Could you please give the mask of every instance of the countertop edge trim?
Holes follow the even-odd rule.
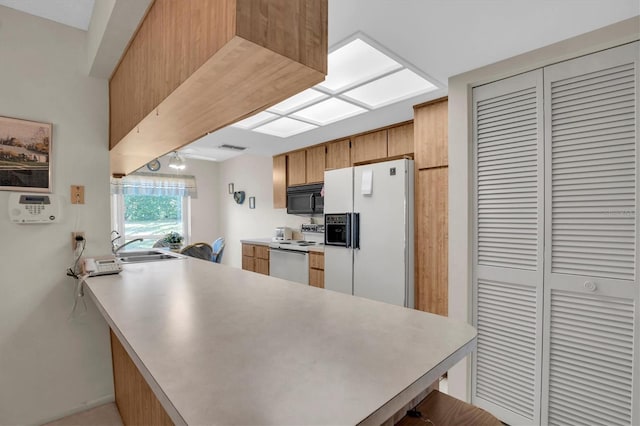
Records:
[[[142,375],[156,397],[175,425],[187,425],[187,423],[170,401],[170,400],[153,377],[144,364],[130,345],[114,322],[91,289],[87,282],[83,279],[83,284],[90,296],[92,300],[105,320],[120,342],[140,373]]]

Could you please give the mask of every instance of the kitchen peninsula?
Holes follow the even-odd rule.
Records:
[[[112,329],[115,344],[122,346],[148,384],[170,419],[174,424],[381,424],[402,408],[452,366],[475,348],[476,331],[467,324],[431,314],[298,284],[209,262],[189,258],[164,262],[128,264],[120,274],[85,279],[87,291]],[[119,397],[116,385],[116,402]]]

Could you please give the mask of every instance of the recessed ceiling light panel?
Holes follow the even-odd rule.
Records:
[[[233,124],[230,126],[245,129],[250,129],[278,117],[278,115],[265,111],[259,113],[240,121]]]
[[[311,88],[303,91],[279,103],[268,109],[270,111],[283,115],[289,114],[291,112],[326,98],[329,96]]]
[[[319,125],[324,125],[341,120],[366,112],[367,110],[348,102],[335,98],[330,98],[328,99],[301,110],[291,116],[313,122]]]
[[[272,135],[284,138],[311,130],[317,127],[315,125],[296,120],[287,117],[283,117],[261,126],[254,128],[253,131]]]
[[[437,89],[437,87],[412,71],[404,68],[403,70],[356,88],[345,93],[341,96],[354,100],[373,108],[378,108],[384,106]]]
[[[386,73],[402,68],[402,65],[360,39],[356,39],[340,48],[334,51],[328,55],[328,73],[324,82],[317,85],[317,86],[335,93],[365,82]]]

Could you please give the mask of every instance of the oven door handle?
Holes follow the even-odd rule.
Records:
[[[292,254],[301,255],[303,256],[308,254],[308,252],[297,250],[286,249],[278,248],[270,248],[270,251],[274,251],[279,252],[286,254]]]

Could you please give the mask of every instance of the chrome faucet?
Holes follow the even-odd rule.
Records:
[[[133,243],[136,242],[143,241],[143,238],[137,238],[127,242],[119,246],[116,243],[117,240],[121,238],[121,236],[118,232],[114,230],[111,234],[113,237],[114,233],[116,235],[111,241],[112,248],[112,252],[114,255],[116,254],[122,249],[128,245]]]

